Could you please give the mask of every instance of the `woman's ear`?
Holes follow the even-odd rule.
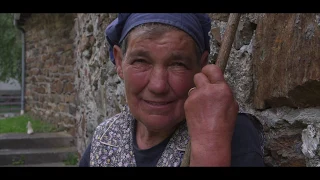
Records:
[[[202,69],[205,65],[209,64],[208,63],[208,58],[209,52],[208,51],[204,51],[201,57],[200,64]]]
[[[120,47],[116,45],[114,45],[113,49],[114,59],[115,57],[116,70],[118,75],[122,80],[123,78],[122,63],[123,58],[122,56],[122,52]]]

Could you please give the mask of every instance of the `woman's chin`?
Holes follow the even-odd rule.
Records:
[[[168,130],[169,131],[173,129],[180,121],[175,121],[166,117],[157,115],[153,116],[151,116],[147,119],[146,119],[142,122],[146,127],[148,130],[157,131],[164,131]]]

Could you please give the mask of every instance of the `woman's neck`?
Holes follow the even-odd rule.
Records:
[[[161,131],[149,130],[145,125],[138,121],[136,121],[136,141],[139,148],[140,149],[148,149],[160,143],[172,134],[175,130],[177,126],[169,130],[163,131]]]

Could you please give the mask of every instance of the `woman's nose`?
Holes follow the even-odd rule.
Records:
[[[165,93],[169,90],[168,79],[168,73],[166,69],[164,68],[153,68],[150,75],[148,86],[149,91],[156,94],[161,94]]]

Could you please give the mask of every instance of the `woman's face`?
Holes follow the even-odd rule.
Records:
[[[116,61],[118,75],[124,80],[126,97],[131,112],[136,119],[146,126],[149,131],[158,131],[171,129],[185,118],[184,103],[188,95],[188,90],[194,86],[193,79],[194,75],[201,70],[200,59],[197,59],[195,42],[189,35],[182,31],[178,30],[173,30],[160,34],[154,35],[139,33],[138,30],[133,30],[130,34],[125,55],[122,55],[119,48],[116,49],[115,57]]]

